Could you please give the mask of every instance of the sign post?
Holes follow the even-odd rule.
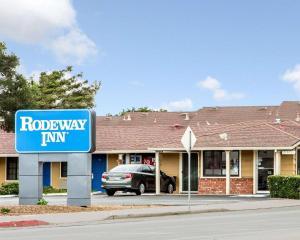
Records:
[[[48,162],[68,162],[67,177],[68,198],[67,205],[83,206],[89,206],[91,202],[91,154],[95,148],[95,113],[86,109],[54,110],[23,110],[17,111],[15,119],[15,140],[16,150],[19,154],[19,204],[24,205],[35,205],[42,198],[43,180],[43,163]]]
[[[186,130],[181,139],[181,141],[184,147],[187,152],[188,156],[188,204],[189,212],[191,209],[191,152],[197,140],[195,135],[190,127],[188,126]]]

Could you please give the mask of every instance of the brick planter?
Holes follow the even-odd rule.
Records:
[[[218,194],[223,195],[221,194],[226,194],[226,179],[224,178],[200,178],[198,188],[199,194]],[[230,182],[231,194],[252,194],[253,192],[253,178],[231,178]]]

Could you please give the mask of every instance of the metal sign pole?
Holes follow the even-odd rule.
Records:
[[[189,143],[188,160],[188,208],[190,212],[191,209],[191,131],[189,131]]]
[[[191,152],[197,140],[197,139],[191,128],[188,126],[181,139],[181,142],[188,155],[188,194],[188,209],[190,212],[191,208]]]

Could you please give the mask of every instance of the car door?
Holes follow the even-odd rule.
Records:
[[[153,172],[149,166],[145,165],[143,165],[142,168],[142,172],[143,178],[145,182],[147,191],[154,191],[155,189],[155,174],[154,176]]]

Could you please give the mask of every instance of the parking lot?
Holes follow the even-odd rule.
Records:
[[[163,194],[162,195],[146,194],[139,196],[134,195],[136,194],[127,194],[119,193],[112,197],[109,197],[104,194],[94,194],[92,197],[92,205],[159,205],[174,206],[187,205],[187,195],[181,195],[175,194],[171,195]],[[196,194],[191,196],[191,205],[201,205],[231,203],[245,201],[263,201],[270,199],[264,195],[248,196],[201,196]],[[66,205],[67,197],[66,195],[49,195],[44,197],[49,203],[49,205]],[[18,205],[18,197],[0,197],[0,205]]]

